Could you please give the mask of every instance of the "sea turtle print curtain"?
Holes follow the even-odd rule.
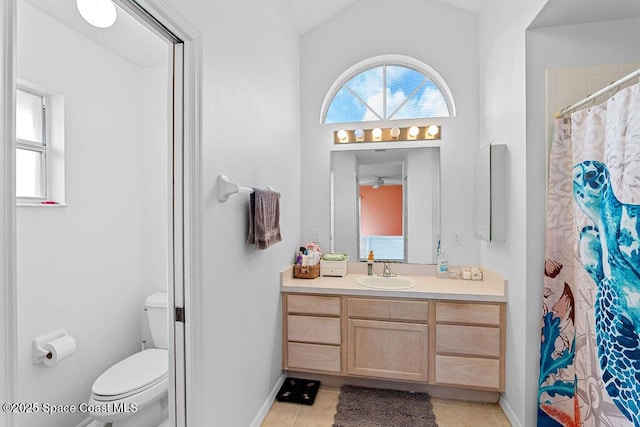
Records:
[[[640,84],[619,91],[604,104],[573,113],[571,117],[558,119],[555,124],[555,136],[550,153],[547,210],[546,250],[538,403],[538,426],[640,426],[640,111]]]

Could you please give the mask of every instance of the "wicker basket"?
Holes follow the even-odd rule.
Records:
[[[308,266],[294,265],[293,268],[293,273],[295,278],[306,279],[314,279],[320,276],[320,264],[315,265]]]

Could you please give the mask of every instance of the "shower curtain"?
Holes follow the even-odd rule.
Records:
[[[640,94],[640,84],[619,91],[604,104],[573,113],[571,117],[556,120],[554,141],[550,152],[547,210],[546,249],[538,403],[538,426],[640,426]]]

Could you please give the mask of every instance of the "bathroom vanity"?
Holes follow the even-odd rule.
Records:
[[[505,387],[505,323],[506,281],[487,270],[483,281],[439,279],[429,274],[431,266],[393,265],[397,269],[403,269],[410,274],[401,274],[415,282],[415,286],[408,289],[374,289],[361,286],[356,281],[365,275],[363,263],[349,263],[349,275],[342,277],[322,277],[312,280],[294,279],[290,268],[281,273],[283,320],[283,369],[297,375],[310,375],[329,383],[395,388],[429,392],[432,396],[455,397],[471,400],[496,401]]]

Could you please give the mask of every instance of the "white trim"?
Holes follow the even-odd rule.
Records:
[[[201,194],[202,182],[202,58],[203,46],[201,33],[167,0],[136,0],[137,3],[183,42],[184,60],[183,115],[183,229],[184,245],[183,250],[184,298],[186,318],[184,330],[185,347],[186,353],[184,370],[186,398],[186,418],[189,425],[206,425],[208,421],[205,417],[206,402],[201,398],[206,392],[206,384],[203,379],[205,360],[202,344],[204,340],[203,326],[202,287],[202,198]],[[176,427],[185,426],[179,418]],[[125,0],[117,0],[118,4]],[[182,417],[178,412],[177,417]]]
[[[442,140],[424,141],[400,141],[364,143],[335,144],[330,147],[330,152],[339,151],[355,151],[366,150],[385,149],[383,150],[392,149],[420,148],[439,147],[444,145],[447,140]]]
[[[65,177],[66,160],[65,155],[65,95],[58,93],[56,94],[44,87],[21,78],[17,78],[17,88],[25,92],[31,93],[42,97],[45,104],[45,116],[44,120],[45,130],[45,145],[37,144],[35,148],[45,153],[45,160],[43,164],[45,183],[45,197],[16,197],[17,206],[38,204],[46,200],[55,201],[62,205],[66,200]],[[19,139],[16,144],[16,148],[22,148]],[[26,143],[27,149],[32,149]]]
[[[206,404],[200,399],[206,392],[205,383],[202,379],[205,364],[202,346],[204,337],[202,319],[204,311],[201,305],[202,299],[202,242],[201,238],[202,220],[202,202],[201,198],[202,178],[201,146],[202,140],[202,34],[167,0],[135,0],[137,4],[170,32],[182,41],[184,54],[183,85],[182,91],[183,103],[182,127],[183,131],[182,164],[182,229],[180,233],[183,237],[182,270],[186,319],[184,326],[184,366],[175,365],[176,378],[185,378],[185,384],[176,386],[176,390],[184,390],[186,396],[175,396],[178,405],[170,409],[176,420],[176,427],[188,425],[206,425],[204,410]],[[120,5],[132,0],[115,0]],[[173,339],[183,339],[173,333]],[[177,349],[181,343],[175,343]]]
[[[202,106],[202,35],[166,0],[135,0],[139,5],[183,41],[185,54],[184,75],[184,111],[183,146],[184,160],[183,176],[184,198],[184,278],[186,298],[187,320],[185,327],[186,351],[185,376],[186,386],[186,415],[190,425],[205,425],[204,406],[198,397],[205,394],[204,382],[201,377],[204,371],[204,355],[201,350],[203,340],[202,319],[202,246],[200,233],[202,220],[201,196],[202,166],[201,162]],[[0,169],[4,171],[4,179],[0,185],[0,236],[5,244],[0,248],[0,258],[4,264],[4,276],[0,276],[0,304],[4,304],[0,321],[0,360],[4,365],[0,372],[0,402],[16,401],[18,385],[16,364],[17,356],[16,284],[15,191],[15,149],[12,143],[5,144],[0,156]],[[0,7],[0,54],[3,58],[0,73],[0,99],[5,100],[0,107],[0,129],[4,129],[4,141],[13,141],[15,132],[15,95],[16,75],[15,71],[16,31],[16,0],[3,0]],[[14,427],[16,423],[12,414],[4,414],[0,419],[0,427]],[[115,0],[121,7],[131,0]],[[181,420],[175,426],[182,426],[187,424]]]
[[[75,427],[96,427],[96,422],[95,422],[89,417],[84,420],[79,424]],[[105,426],[104,422],[103,424],[102,422],[102,426]]]
[[[0,67],[0,97],[3,101],[0,107],[0,128],[2,132],[3,147],[0,152],[0,169],[4,175],[0,185],[0,241],[4,243],[0,248],[0,269],[3,273],[0,277],[0,344],[0,365],[0,402],[15,402],[17,398],[17,347],[17,335],[16,242],[15,170],[15,106],[17,37],[16,32],[16,0],[5,0],[0,7],[0,55],[2,63]],[[16,426],[15,415],[5,413],[0,418],[0,427]]]
[[[18,207],[22,207],[49,208],[69,207],[69,205],[64,203],[51,204],[35,203],[27,203],[20,202],[16,203],[17,208]]]
[[[510,406],[507,400],[501,394],[499,401],[499,405],[502,409],[509,421],[513,427],[522,427],[522,424]]]
[[[278,379],[275,385],[262,406],[260,410],[252,422],[250,427],[260,427],[262,423],[266,417],[273,403],[280,388],[284,382],[286,378],[284,372]]]
[[[430,66],[423,62],[409,56],[392,54],[368,58],[350,67],[341,74],[333,83],[325,96],[321,107],[320,116],[320,123],[323,124],[329,107],[336,94],[349,79],[362,72],[373,67],[385,64],[404,65],[419,70],[431,78],[441,91],[449,108],[450,113],[449,117],[454,117],[457,113],[454,99],[451,91],[446,82],[438,72]]]

